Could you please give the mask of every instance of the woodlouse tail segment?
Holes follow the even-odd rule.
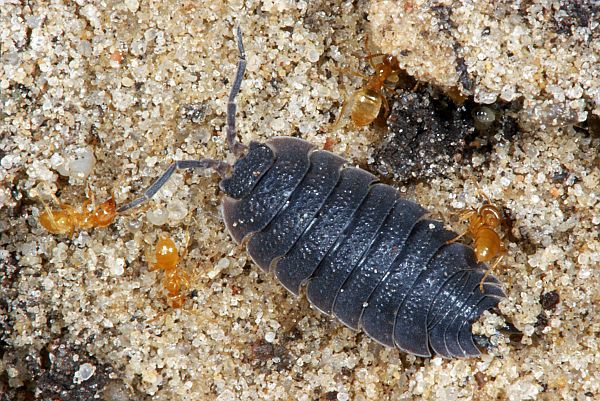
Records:
[[[523,334],[523,332],[516,328],[512,323],[507,321],[506,323],[505,321],[505,325],[500,328],[499,327],[499,332],[509,335],[515,335],[519,336]],[[501,314],[499,311],[496,313]]]
[[[524,333],[519,330],[510,322],[505,320],[505,322],[503,326],[497,328],[497,332],[504,335],[509,337],[511,342],[520,342],[523,334]],[[497,349],[497,346],[492,342],[492,338],[487,336],[473,334],[473,340],[476,345],[480,350],[484,350],[488,352],[492,352]],[[500,311],[497,307],[495,307],[490,309],[490,312],[494,313],[503,317],[507,319]]]

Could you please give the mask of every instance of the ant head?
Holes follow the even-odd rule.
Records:
[[[401,71],[401,70],[397,57],[390,54],[386,54],[383,58],[382,63],[389,71],[391,75],[395,75],[397,76]]]
[[[386,72],[382,75],[386,75],[386,82],[394,84],[399,81],[399,75],[401,71],[398,60],[394,55],[386,54],[383,58],[381,66],[382,66],[381,70]]]
[[[479,213],[485,224],[487,226],[491,228],[495,228],[499,226],[503,220],[502,215],[499,209],[495,205],[488,203],[486,203],[479,208]]]
[[[386,54],[383,58],[383,64],[392,67],[393,70],[399,70],[399,65],[398,61],[396,57],[390,54]]]
[[[115,218],[117,213],[116,208],[116,204],[115,200],[112,195],[109,199],[98,206],[94,209],[92,219],[96,227],[105,227],[109,225],[113,222]]]

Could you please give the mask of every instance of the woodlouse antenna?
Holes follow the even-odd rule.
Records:
[[[240,90],[247,62],[242,40],[242,36],[239,24],[236,29],[237,41],[239,57],[235,79],[229,95],[227,109],[227,141],[230,151],[232,151],[235,156],[238,157],[247,149],[247,146],[238,141],[236,137],[236,117],[237,105],[235,100]]]
[[[154,196],[170,178],[176,170],[185,169],[211,169],[224,178],[231,169],[231,165],[223,161],[209,158],[204,158],[197,160],[181,160],[173,162],[161,176],[157,179],[145,190],[141,196],[126,204],[118,208],[116,212],[120,213],[140,205]],[[243,46],[241,28],[237,25],[236,32],[238,47],[240,53],[235,80],[229,95],[227,110],[227,142],[230,149],[236,157],[242,154],[248,148],[236,139],[235,118],[237,107],[235,100],[238,93],[239,93],[246,65],[245,51]]]

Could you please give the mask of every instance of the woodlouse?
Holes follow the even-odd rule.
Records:
[[[426,210],[414,202],[402,199],[395,188],[378,182],[375,176],[362,169],[350,166],[342,157],[318,148],[306,141],[290,137],[275,137],[264,143],[251,142],[248,147],[236,141],[235,126],[236,98],[245,69],[245,56],[239,28],[237,34],[240,56],[236,78],[230,93],[227,114],[227,144],[238,158],[233,167],[222,161],[211,159],[176,161],[138,198],[118,209],[121,213],[151,198],[177,169],[209,168],[221,175],[220,189],[224,192],[222,208],[225,225],[236,243],[247,242],[248,253],[263,270],[273,273],[284,286],[297,296],[305,285],[307,298],[318,309],[337,318],[351,329],[362,329],[377,342],[420,356],[467,357],[481,354],[473,340],[471,325],[485,310],[495,307],[504,294],[497,279],[490,274],[485,278],[483,292],[479,287],[488,267],[478,264],[472,249],[460,243],[447,243],[458,235],[444,228],[441,222],[428,219]]]

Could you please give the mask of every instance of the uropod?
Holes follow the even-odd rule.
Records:
[[[140,197],[117,209],[121,213],[151,199],[177,169],[212,169],[222,177],[219,186],[223,193],[222,214],[227,229],[236,243],[244,242],[253,261],[264,271],[273,273],[282,285],[296,296],[303,289],[310,303],[322,312],[335,317],[353,330],[361,329],[377,342],[419,356],[468,357],[480,355],[471,330],[472,323],[486,310],[495,307],[505,295],[498,280],[487,272],[487,265],[478,263],[472,248],[460,243],[451,243],[457,234],[444,228],[444,223],[427,218],[426,210],[414,202],[401,198],[396,188],[378,182],[377,177],[366,171],[352,166],[342,157],[316,147],[305,140],[289,137],[274,137],[264,143],[252,142],[247,146],[237,141],[235,129],[236,97],[240,89],[246,63],[240,28],[237,37],[240,58],[227,109],[227,144],[237,159],[233,166],[219,160],[209,159],[175,161]]]

